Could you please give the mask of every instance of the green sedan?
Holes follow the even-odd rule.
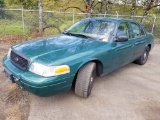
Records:
[[[121,19],[117,18],[88,18],[80,21],[76,23],[63,32],[62,34],[53,36],[39,38],[21,43],[12,46],[9,50],[8,55],[5,56],[3,60],[4,71],[11,81],[27,91],[28,91],[39,96],[48,96],[69,90],[73,87],[76,95],[86,98],[91,94],[91,92],[95,76],[102,76],[132,62],[136,63],[140,65],[144,65],[147,61],[150,52],[154,45],[153,38],[155,37],[151,34],[146,32],[142,25],[132,20]]]

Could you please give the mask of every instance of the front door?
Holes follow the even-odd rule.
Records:
[[[122,23],[121,23],[118,28],[117,33],[117,37],[120,36],[126,36],[128,37],[128,41],[122,42],[113,42],[113,44],[112,42],[113,46],[112,50],[114,51],[114,56],[115,56],[114,60],[114,64],[118,67],[120,67],[126,64],[131,62],[133,58],[134,50],[133,51],[134,45],[134,41],[132,40],[131,33],[132,32],[130,28],[128,23],[126,22]]]

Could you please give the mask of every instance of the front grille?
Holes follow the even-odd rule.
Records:
[[[20,69],[25,70],[27,69],[29,63],[29,59],[26,57],[17,52],[12,50],[10,56],[10,58],[13,64],[20,68]]]

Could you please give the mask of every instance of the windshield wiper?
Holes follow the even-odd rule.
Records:
[[[68,35],[72,36],[83,37],[88,38],[92,38],[83,34],[76,33],[64,32],[62,33]]]
[[[74,35],[78,37],[81,37],[90,38],[92,38],[83,34],[72,33],[74,34],[71,35]]]

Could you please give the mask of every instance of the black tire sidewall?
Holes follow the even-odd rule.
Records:
[[[96,67],[95,65],[90,76],[89,84],[88,85],[87,95],[88,97],[91,93],[94,81],[95,77]],[[91,77],[93,77],[93,80],[91,84],[91,81]]]
[[[145,64],[147,62],[149,54],[149,47],[146,47],[146,48],[142,55],[140,61],[141,59],[141,64]],[[146,53],[146,58],[144,58],[144,54]]]
[[[94,62],[90,62],[88,63],[81,68],[78,72],[77,79],[76,77],[75,90],[75,94],[84,98],[87,98],[91,93],[94,80],[95,77],[93,77],[92,76],[94,76],[94,72],[96,68],[96,64]],[[92,80],[92,85],[91,82],[91,77],[94,78]]]

